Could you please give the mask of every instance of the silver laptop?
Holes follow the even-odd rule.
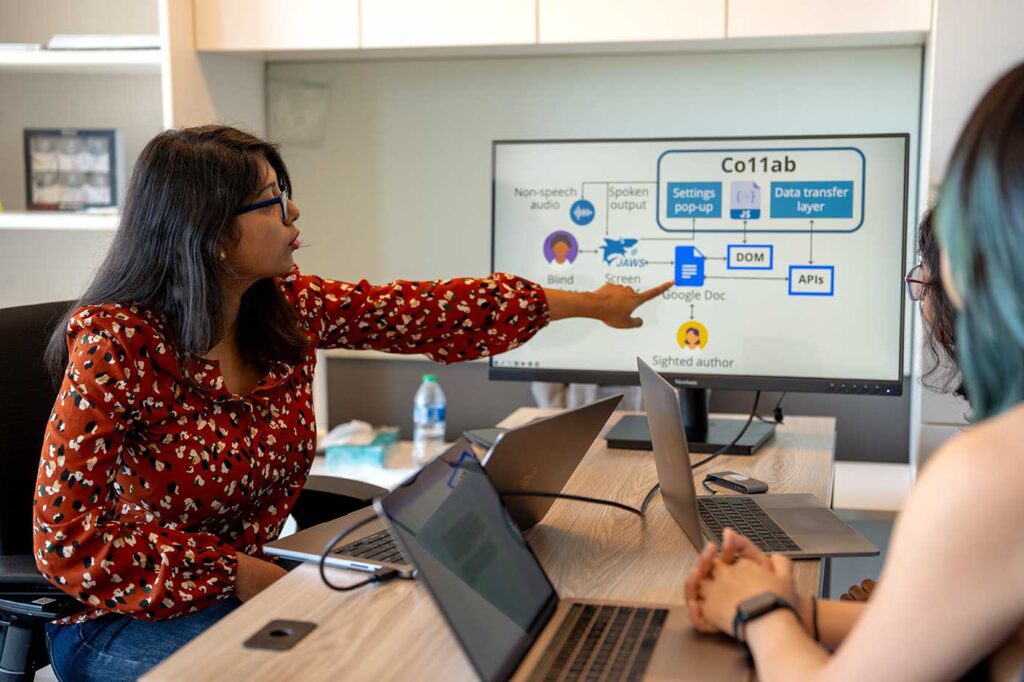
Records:
[[[723,528],[730,527],[744,534],[765,551],[776,552],[795,558],[819,558],[829,556],[873,556],[880,551],[862,535],[846,524],[811,494],[775,494],[698,496],[694,485],[687,442],[682,418],[678,391],[641,359],[637,358],[642,391],[647,414],[662,498],[671,515],[698,550],[702,549],[706,539],[721,542]]]
[[[749,672],[742,649],[723,638],[702,636],[692,631],[685,606],[560,599],[489,478],[491,467],[482,468],[469,449],[436,459],[390,494],[374,501],[375,510],[389,525],[404,553],[416,564],[420,583],[425,585],[479,677],[484,680],[636,680],[643,679],[742,680]]]
[[[539,522],[556,500],[551,497],[528,497],[529,492],[560,493],[617,406],[622,396],[616,395],[505,431],[484,457],[484,462],[500,490],[518,493],[508,498],[507,505],[520,527],[527,528]],[[395,544],[391,535],[379,520],[373,520],[356,530],[331,552],[325,563],[329,566],[372,572],[381,568],[396,569],[403,575],[411,575],[412,567]],[[264,551],[269,555],[300,561],[318,562],[326,546],[338,533],[364,519],[375,516],[371,506],[342,517],[320,524],[265,545]],[[445,454],[471,449],[468,441],[460,438]]]

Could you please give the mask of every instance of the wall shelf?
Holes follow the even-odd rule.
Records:
[[[8,51],[0,50],[0,72],[20,72],[74,74],[80,73],[93,74],[159,74],[161,68],[162,50],[68,50]]]
[[[29,212],[5,211],[0,213],[0,230],[32,230],[36,231],[57,230],[112,231],[116,229],[120,217],[119,214],[62,212],[54,211],[35,211]]]

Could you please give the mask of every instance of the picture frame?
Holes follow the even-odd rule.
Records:
[[[26,188],[26,206],[28,210],[75,211],[90,209],[114,208],[119,205],[119,137],[117,129],[64,129],[24,129],[24,145]]]

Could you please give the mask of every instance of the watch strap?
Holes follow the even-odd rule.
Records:
[[[767,592],[748,599],[740,603],[737,608],[733,623],[734,633],[735,638],[745,643],[745,628],[747,624],[765,615],[781,608],[788,609],[800,620],[799,614],[795,607],[788,601],[773,593]]]

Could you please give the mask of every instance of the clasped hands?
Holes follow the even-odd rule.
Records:
[[[708,543],[700,554],[698,561],[685,583],[685,594],[691,622],[698,631],[706,633],[724,633],[734,637],[733,624],[738,606],[745,600],[767,592],[772,592],[795,606],[806,631],[810,632],[810,600],[798,598],[793,577],[793,561],[779,554],[765,554],[749,540],[728,527],[724,532],[721,549],[714,543]]]

